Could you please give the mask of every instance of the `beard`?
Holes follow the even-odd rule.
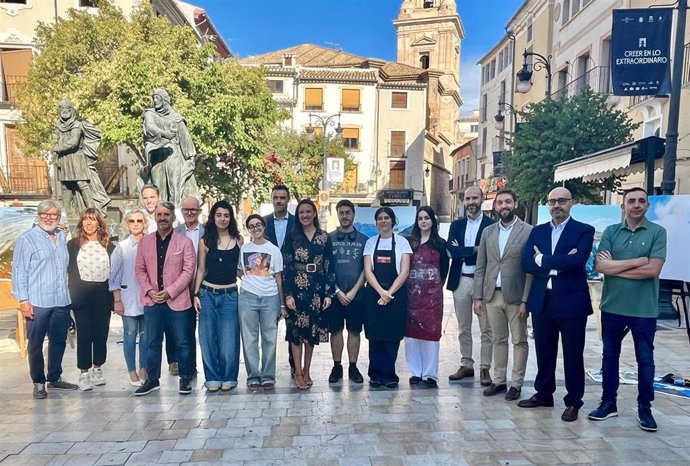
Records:
[[[508,211],[503,211],[499,212],[499,216],[501,220],[502,221],[506,223],[512,222],[514,220],[515,216],[515,210],[510,210]]]
[[[469,204],[465,206],[466,213],[467,212],[471,214],[475,214],[478,213],[480,209],[479,206],[480,205],[473,204]]]

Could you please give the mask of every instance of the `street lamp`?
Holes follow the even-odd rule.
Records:
[[[510,113],[516,116],[517,112],[515,108],[510,104],[505,102],[498,102],[498,113],[494,117],[496,130],[500,131],[504,131],[505,127],[505,115],[501,112]]]
[[[526,49],[523,53],[523,67],[516,75],[517,80],[516,91],[523,94],[528,93],[532,85],[531,79],[533,72],[528,69],[527,57],[530,56],[536,57],[536,59],[532,66],[532,69],[538,71],[545,68],[547,75],[547,97],[550,98],[552,85],[551,60],[552,56],[545,57],[545,56],[535,52],[528,52]]]
[[[309,124],[306,129],[307,137],[308,141],[314,141],[315,126],[311,123],[315,122],[316,126],[322,128],[323,175],[321,186],[322,191],[328,191],[330,187],[328,182],[327,151],[327,136],[326,131],[328,127],[335,127],[335,139],[338,141],[342,140],[343,129],[340,123],[340,113],[335,114],[325,117],[309,113]],[[327,206],[322,203],[320,215],[321,228],[325,229],[327,222]]]

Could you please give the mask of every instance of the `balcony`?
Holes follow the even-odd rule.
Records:
[[[0,75],[0,105],[8,106],[16,104],[16,101],[20,86],[26,82],[26,76],[4,76]]]
[[[584,89],[589,88],[595,93],[605,95],[612,95],[613,90],[612,87],[611,75],[609,66],[598,66],[591,69],[581,76],[562,87],[552,94],[552,98],[556,99],[565,98],[570,98],[581,93]]]
[[[0,166],[0,196],[5,195],[30,195],[49,196],[51,191],[47,165],[21,164],[12,164],[8,165]]]

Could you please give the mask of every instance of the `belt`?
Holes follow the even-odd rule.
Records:
[[[216,288],[201,284],[199,289],[203,289],[209,292],[216,294],[228,294],[232,292],[236,292],[237,286],[238,285],[234,284],[233,285],[226,288]]]
[[[307,263],[309,264],[298,263],[294,263],[293,265],[296,270],[305,272],[310,273],[315,273],[323,270],[323,264]]]
[[[474,278],[475,274],[473,273],[461,273],[461,276],[464,277],[470,278]]]

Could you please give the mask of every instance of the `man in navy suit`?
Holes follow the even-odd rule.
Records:
[[[472,323],[473,309],[472,302],[473,282],[478,248],[483,230],[494,222],[490,217],[483,215],[481,208],[483,193],[479,187],[470,187],[465,191],[463,203],[466,216],[453,222],[449,229],[447,248],[452,260],[447,283],[447,289],[453,291],[454,306],[459,328],[459,341],[461,356],[461,364],[458,370],[449,376],[449,380],[456,381],[468,377],[474,377],[474,361],[472,357]],[[478,317],[481,335],[480,364],[480,381],[483,386],[491,385],[490,369],[492,357],[492,335],[486,312]]]
[[[286,238],[289,238],[296,218],[288,212],[288,207],[290,196],[288,187],[282,184],[276,184],[271,191],[271,201],[275,212],[264,217],[265,225],[266,223],[265,235],[268,240],[282,250]],[[294,362],[290,342],[288,342],[288,353],[289,363],[291,370],[291,375],[294,379]]]
[[[585,377],[583,356],[587,318],[593,313],[585,268],[593,246],[594,228],[571,218],[570,211],[573,204],[572,196],[569,190],[559,187],[549,192],[548,203],[552,220],[533,229],[523,252],[522,265],[524,271],[534,276],[527,302],[527,309],[532,315],[538,371],[535,381],[536,394],[530,398],[519,402],[518,406],[523,408],[554,407],[553,395],[556,388],[555,370],[557,362],[559,334],[562,341],[566,394],[564,401],[566,408],[561,417],[563,421],[570,422],[575,421],[582,406],[585,386]]]

